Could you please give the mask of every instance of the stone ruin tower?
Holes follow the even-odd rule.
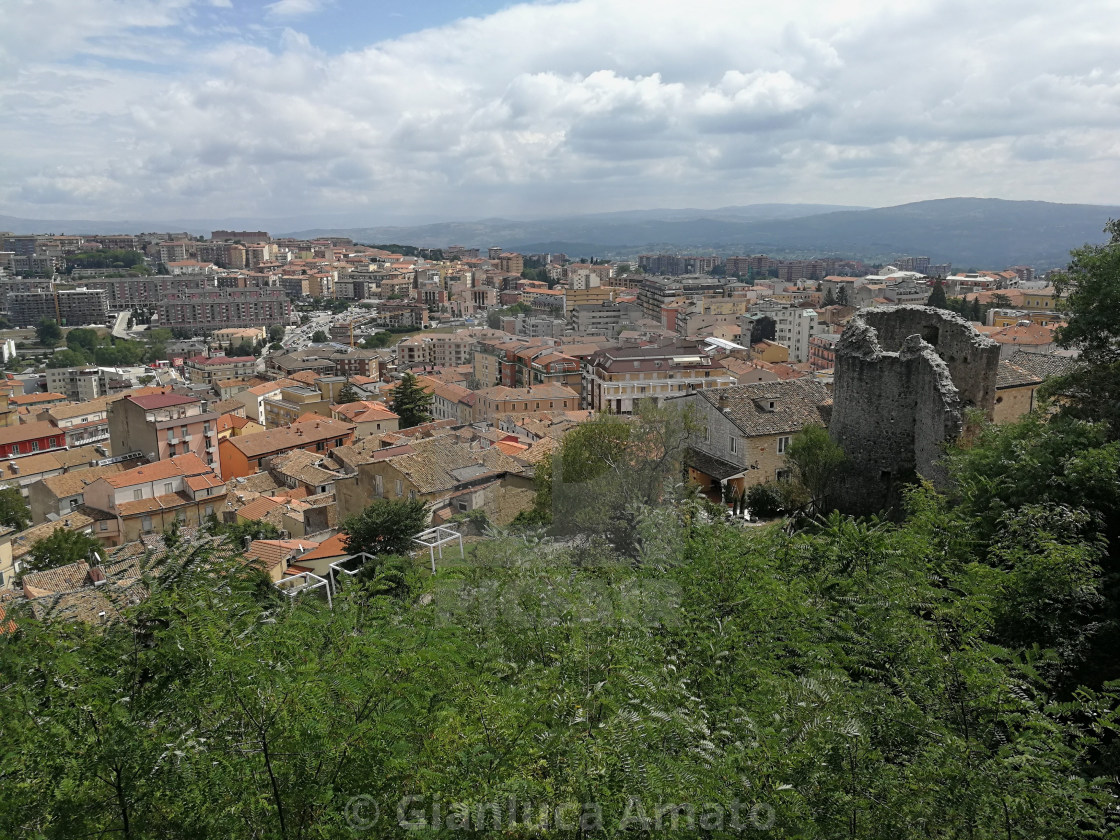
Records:
[[[923,477],[942,487],[948,480],[940,460],[946,443],[954,441],[962,431],[964,409],[975,407],[992,416],[1000,352],[999,344],[979,334],[969,322],[952,313],[932,307],[905,305],[864,309],[856,312],[837,344],[830,434],[843,448],[849,459],[849,470],[838,498],[850,513],[872,513],[895,505],[902,483]]]

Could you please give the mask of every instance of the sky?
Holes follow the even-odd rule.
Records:
[[[775,202],[885,206],[932,198],[972,196],[1118,205],[1120,178],[1120,4],[1112,0],[876,0],[755,2],[708,0],[581,0],[529,3],[479,0],[3,0],[4,25],[0,27],[0,214],[42,219],[341,218],[356,224],[532,217],[659,207],[709,207]]]

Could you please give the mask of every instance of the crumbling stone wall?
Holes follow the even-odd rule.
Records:
[[[997,343],[979,334],[969,322],[947,311],[921,306],[895,306],[860,310],[851,320],[837,345],[830,434],[845,449],[850,467],[840,496],[851,513],[869,513],[893,506],[902,483],[921,476],[943,486],[948,478],[940,461],[945,444],[956,439],[962,430],[964,409],[975,406],[992,416],[1000,351]]]

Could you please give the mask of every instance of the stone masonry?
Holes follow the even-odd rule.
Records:
[[[926,306],[907,305],[862,309],[850,321],[837,345],[830,435],[845,449],[850,465],[840,497],[851,513],[872,513],[895,505],[902,483],[923,477],[942,487],[948,476],[940,461],[946,443],[954,441],[962,431],[964,410],[977,407],[991,417],[994,406],[1000,346],[977,332],[971,324],[953,313]]]

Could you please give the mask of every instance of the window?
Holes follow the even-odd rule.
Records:
[[[395,482],[396,497],[401,497],[403,494],[403,489],[402,482],[399,478]]]
[[[711,443],[711,435],[709,427],[705,427],[704,432],[704,439],[705,443]]]
[[[57,443],[57,439],[55,437],[51,437],[50,439],[49,437],[49,445],[50,447],[54,447],[58,445]]]
[[[788,436],[778,437],[777,446],[777,453],[780,455],[785,454],[789,446],[791,438]]]
[[[143,488],[137,489],[133,491],[133,500],[139,500],[143,499]]]
[[[106,531],[108,528],[108,524],[107,520],[99,520],[99,529],[102,531]]]
[[[17,442],[16,444],[12,444],[11,451],[12,449],[12,454],[20,454],[20,446]]]
[[[39,449],[39,445],[38,441],[32,441],[31,444],[31,451],[36,453]]]
[[[383,479],[381,475],[377,475],[374,477],[375,491],[375,495],[379,497],[384,496],[383,487]]]
[[[729,451],[733,454],[737,452],[737,438],[733,435],[729,437]]]
[[[166,482],[164,486],[164,494],[170,494],[174,492],[174,486],[172,482]]]
[[[143,531],[148,532],[152,530],[152,520],[150,516],[144,515],[141,520],[141,527]]]

